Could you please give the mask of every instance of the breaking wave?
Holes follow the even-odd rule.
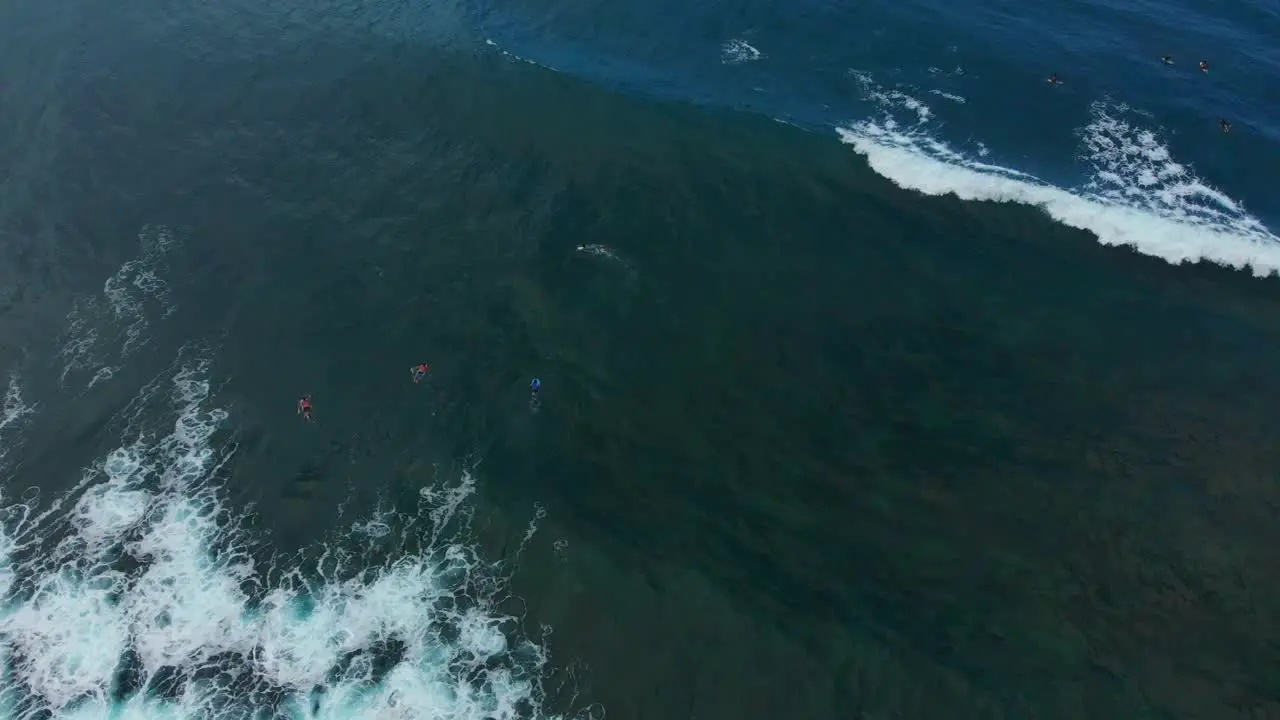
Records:
[[[866,72],[849,73],[878,110],[874,116],[836,129],[841,139],[866,158],[873,170],[902,187],[931,195],[952,194],[962,199],[1020,203],[1039,207],[1061,223],[1092,232],[1106,245],[1125,245],[1176,264],[1204,260],[1238,268],[1248,267],[1259,277],[1280,272],[1280,239],[1236,201],[1198,177],[1190,167],[1177,161],[1157,133],[1128,118],[1134,114],[1125,106],[1096,101],[1091,107],[1091,121],[1080,130],[1080,157],[1089,179],[1077,188],[1063,189],[1029,174],[981,161],[988,151],[979,144],[971,150],[959,149],[937,138],[932,111],[926,103],[904,91],[879,87]]]
[[[474,479],[466,473],[455,484],[422,488],[416,513],[381,512],[356,530],[294,557],[272,557],[245,530],[248,514],[225,505],[220,490],[237,454],[228,411],[213,405],[206,361],[189,360],[145,387],[123,413],[121,442],[87,468],[73,490],[43,506],[34,500],[4,501],[0,516],[0,715],[11,718],[149,717],[434,718],[496,720],[543,717],[543,670],[549,658],[544,639],[529,639],[521,631],[521,618],[502,611],[510,565],[485,561],[467,538]],[[0,433],[31,413],[11,380]],[[153,428],[156,417],[169,417],[168,424]]]

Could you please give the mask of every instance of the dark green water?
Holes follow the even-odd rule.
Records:
[[[531,628],[549,623],[556,664],[574,663],[580,705],[600,702],[612,718],[1245,718],[1280,712],[1277,500],[1280,285],[1210,268],[1172,267],[1061,228],[1033,210],[911,195],[882,181],[834,139],[756,117],[630,99],[494,55],[337,34],[253,48],[169,30],[113,55],[91,44],[23,157],[40,159],[22,206],[5,204],[5,235],[27,294],[5,311],[7,355],[40,342],[39,319],[135,251],[137,227],[162,222],[181,228],[170,281],[182,314],[156,329],[151,355],[88,398],[103,414],[64,409],[64,431],[84,441],[71,452],[58,432],[30,438],[26,452],[54,478],[112,442],[100,424],[194,337],[218,348],[213,368],[242,444],[227,488],[235,503],[256,503],[255,527],[283,550],[303,546],[342,524],[337,514],[404,502],[433,477],[470,467],[479,480],[485,545],[491,556],[510,551],[537,503],[548,513],[513,582]],[[316,397],[316,425],[296,422],[293,401],[303,391]],[[425,359],[435,366],[429,384],[410,386],[405,369]],[[540,412],[529,412],[527,380],[544,379]],[[609,246],[617,261],[574,250],[591,243]]]

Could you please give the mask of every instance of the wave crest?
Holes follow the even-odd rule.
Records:
[[[1197,176],[1190,168],[1178,162],[1156,132],[1123,119],[1129,108],[1098,101],[1091,106],[1091,120],[1081,131],[1081,157],[1088,171],[1088,180],[1079,188],[1063,189],[1026,173],[982,161],[985,147],[971,153],[956,149],[936,137],[928,104],[899,90],[887,90],[875,84],[867,73],[851,72],[879,113],[873,117],[837,128],[840,139],[866,158],[870,168],[899,186],[929,195],[953,194],[961,199],[1019,203],[1038,207],[1063,224],[1092,232],[1105,245],[1125,245],[1175,264],[1205,260],[1237,268],[1250,268],[1258,277],[1280,273],[1280,239],[1238,203]]]

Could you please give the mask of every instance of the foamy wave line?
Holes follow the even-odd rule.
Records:
[[[384,512],[376,519],[379,546],[363,534],[326,545],[309,560],[274,561],[267,570],[252,555],[241,517],[222,505],[216,481],[236,452],[234,444],[214,443],[229,416],[223,409],[206,407],[210,392],[206,364],[195,364],[171,377],[175,422],[162,437],[140,433],[91,466],[67,500],[75,503],[66,513],[18,502],[0,510],[0,657],[0,713],[7,717],[198,717],[431,718],[502,720],[541,717],[541,672],[547,660],[545,644],[522,638],[517,619],[496,611],[505,580],[468,545],[441,531],[457,523],[475,483],[468,475],[456,486],[424,490],[420,514],[407,518],[399,545],[386,545],[391,518]],[[146,387],[129,410],[131,429],[159,385]],[[426,538],[407,535],[420,515],[430,525]]]
[[[899,91],[887,91],[874,85],[865,73],[851,72],[883,114],[837,129],[840,139],[866,158],[872,169],[900,186],[930,195],[952,194],[961,199],[1019,203],[1036,206],[1063,224],[1092,232],[1106,245],[1125,245],[1176,264],[1206,260],[1237,268],[1250,268],[1258,277],[1280,273],[1280,239],[1234,200],[1196,176],[1188,167],[1176,162],[1154,132],[1136,127],[1121,118],[1128,108],[1095,103],[1092,108],[1093,119],[1082,131],[1082,159],[1089,165],[1090,181],[1074,191],[1057,187],[1028,174],[976,160],[934,137],[928,124],[932,116],[926,104]]]

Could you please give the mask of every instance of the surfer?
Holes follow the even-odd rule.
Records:
[[[1053,73],[1048,79],[1048,83],[1051,84],[1059,85],[1063,84],[1056,73]]]
[[[1174,63],[1172,56],[1166,55],[1161,58],[1162,63],[1166,65],[1173,65]]]
[[[1220,126],[1223,132],[1228,134],[1231,130],[1231,123],[1225,119],[1220,119]]]
[[[304,420],[310,422],[311,420],[312,402],[309,394],[299,398],[297,408],[298,414],[302,416]]]
[[[530,385],[531,393],[535,396],[539,393],[541,385],[540,379],[535,377],[531,380]]]
[[[1199,64],[1199,69],[1203,72],[1207,72],[1209,68],[1209,64],[1206,60],[1202,60]]]
[[[535,413],[538,412],[540,405],[540,401],[539,392],[541,387],[541,383],[540,379],[535,377],[531,380],[530,385],[531,393],[529,403],[530,410]]]
[[[411,368],[411,373],[415,384],[419,383],[426,375],[430,370],[430,365],[423,363]]]

